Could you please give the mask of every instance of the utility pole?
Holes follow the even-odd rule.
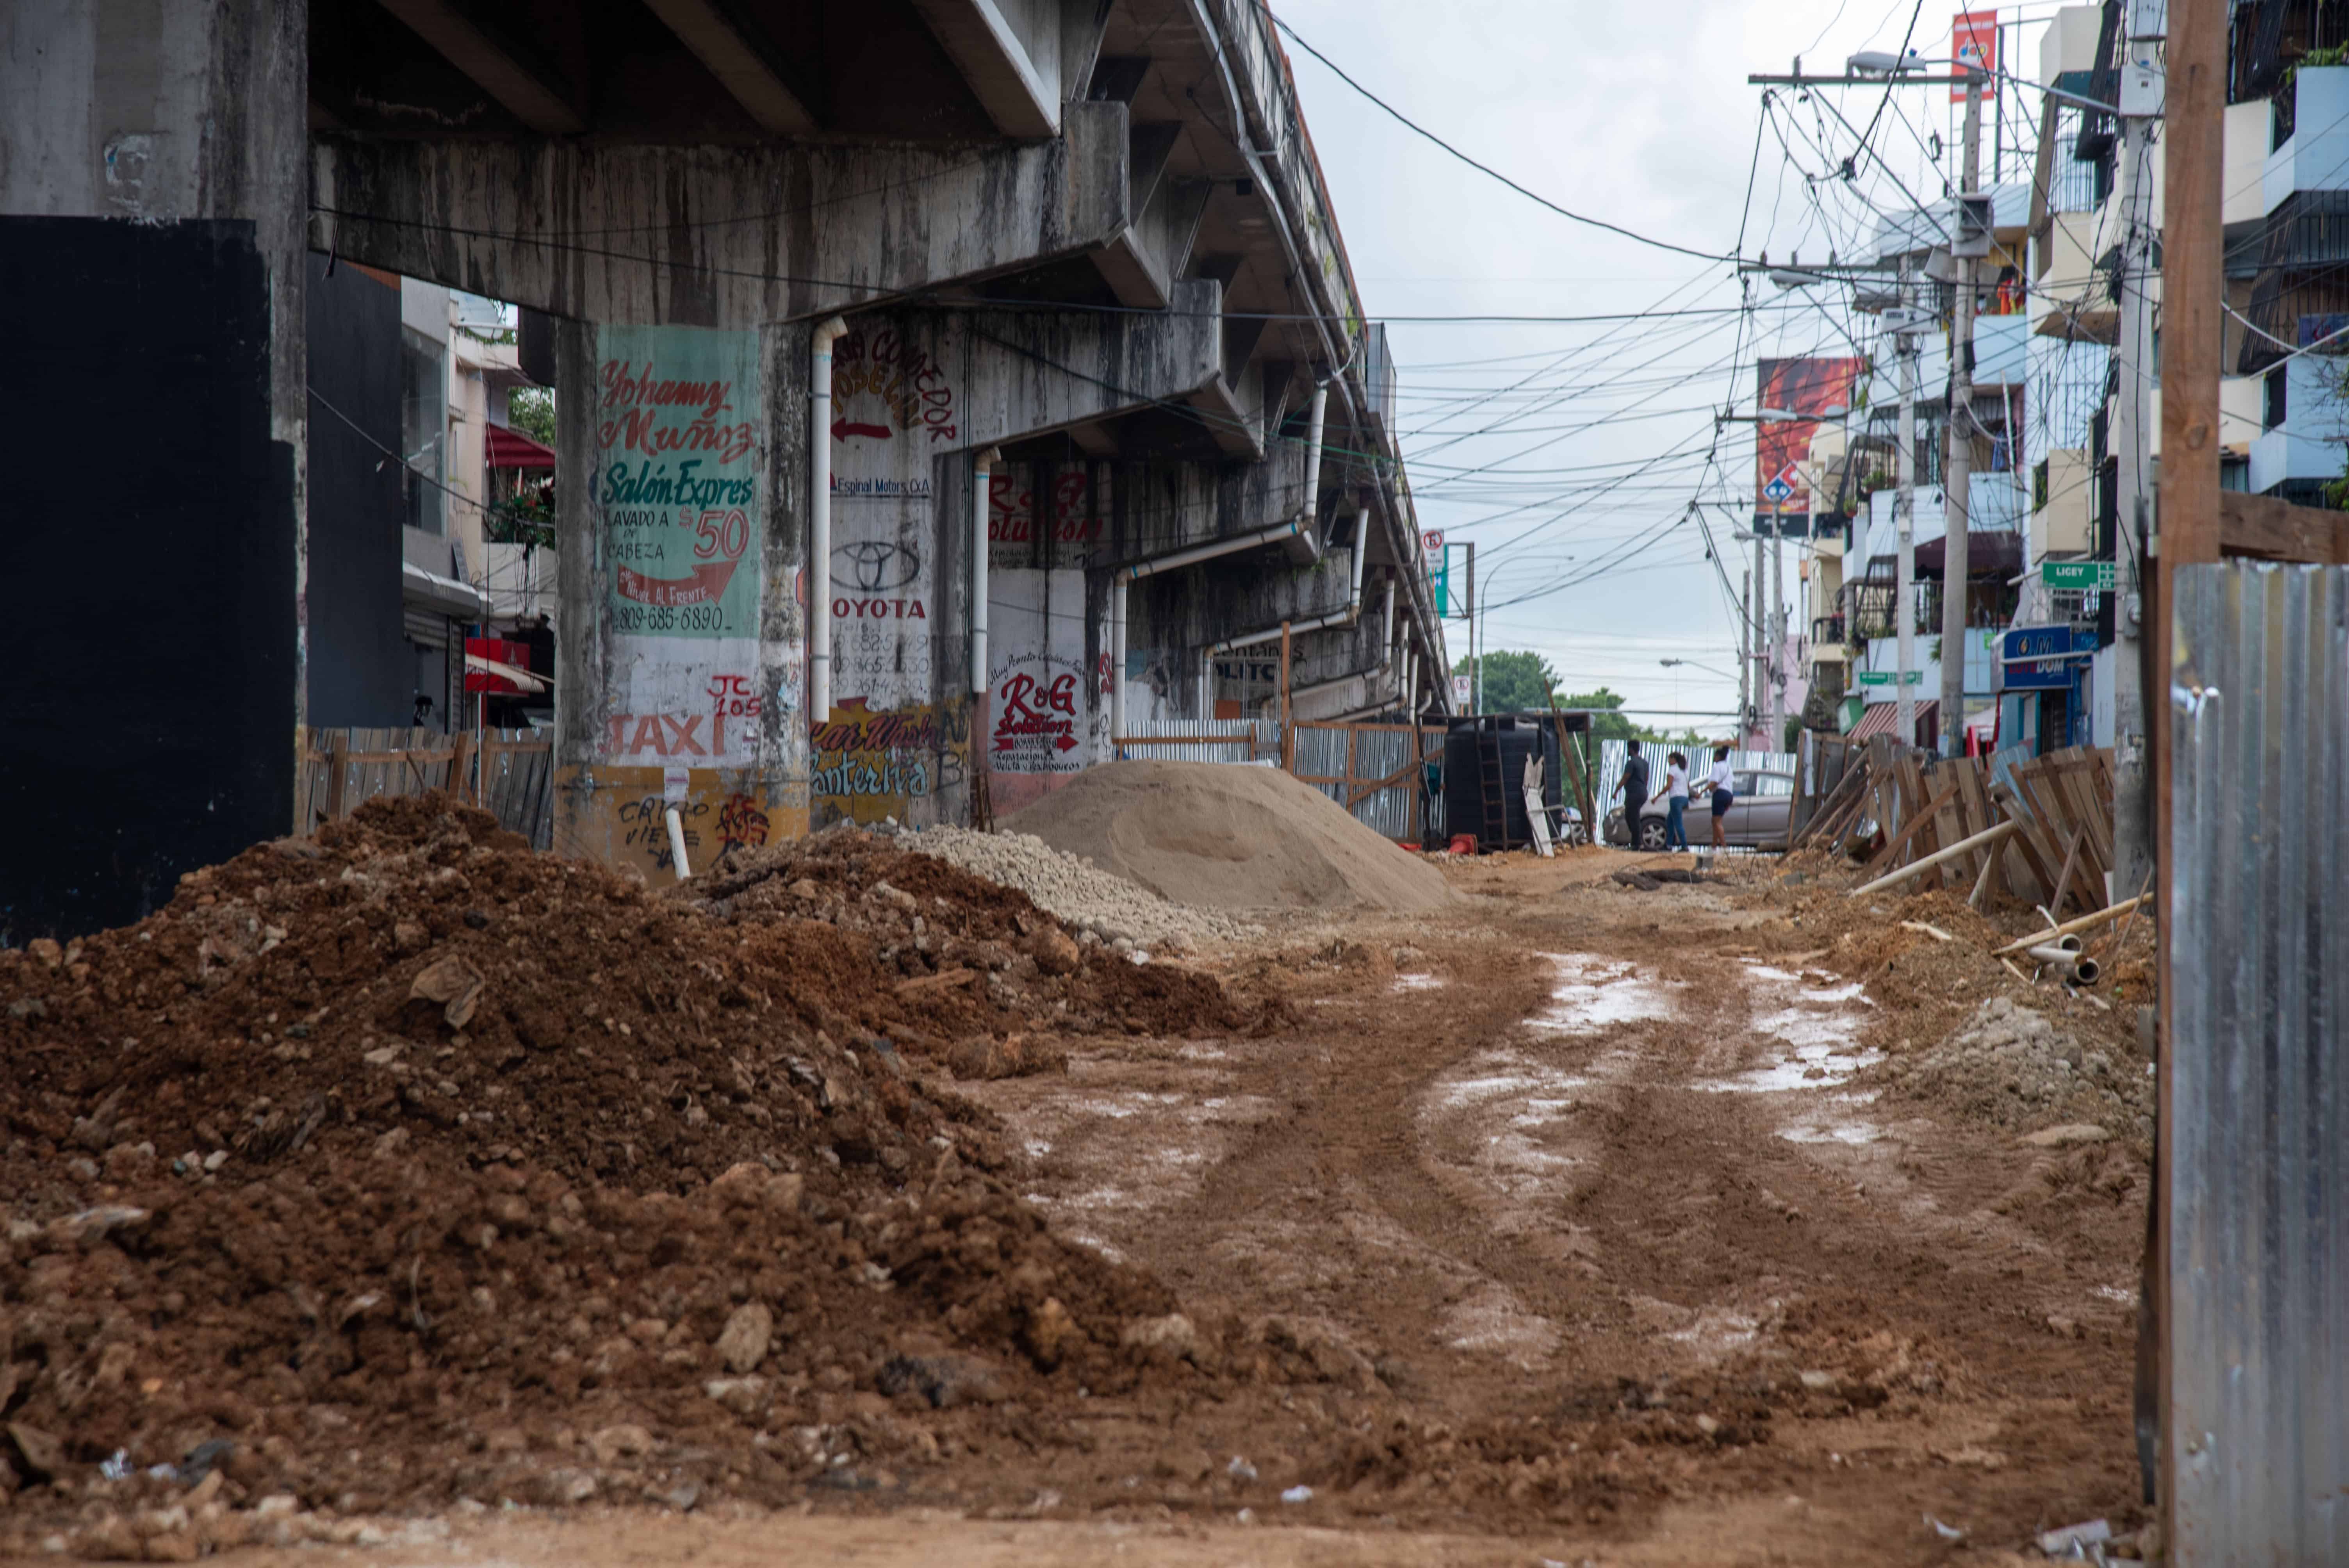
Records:
[[[1899,273],[1900,326],[1895,328],[1894,340],[1900,365],[1900,396],[1898,431],[1898,491],[1896,500],[1896,719],[1902,746],[1915,745],[1915,694],[1909,678],[1915,668],[1914,536],[1916,348],[1912,325],[1907,317],[1908,267],[1904,257]]]
[[[1788,644],[1785,601],[1783,583],[1784,514],[1775,516],[1771,546],[1771,626],[1772,717],[1764,749],[1775,752],[1783,748],[1786,719],[1788,675],[1785,665]]]
[[[1748,726],[1754,700],[1751,686],[1753,672],[1753,645],[1755,641],[1752,611],[1754,601],[1754,579],[1750,568],[1742,572],[1742,591],[1739,602],[1739,688],[1737,723],[1742,738]]]
[[[2120,270],[2121,288],[2115,440],[2117,471],[2115,550],[2114,682],[2115,861],[2106,902],[2127,898],[2146,886],[2154,863],[2147,769],[2146,699],[2142,666],[2142,624],[2147,586],[2140,573],[2151,530],[2153,494],[2147,391],[2153,362],[2151,278],[2152,137],[2148,117],[2127,113],[2120,117]],[[2127,6],[2127,60],[2150,53],[2159,19],[2156,7]]]
[[[2116,798],[2153,786],[2138,820],[2152,824],[2158,877],[2156,901],[2158,1014],[2154,1246],[2139,1321],[2155,1325],[2154,1398],[2138,1418],[2156,1427],[2158,1522],[2165,1544],[2180,1541],[2179,1475],[2210,1461],[2199,1422],[2172,1402],[2174,1363],[2180,1353],[2169,1284],[2180,1272],[2167,1196],[2175,1187],[2181,1113],[2201,1109],[2176,1103],[2174,1029],[2181,997],[2173,979],[2169,924],[2178,866],[2170,735],[2177,717],[2168,694],[2176,571],[2220,560],[2220,452],[2223,276],[2223,139],[2230,6],[2219,0],[2170,0],[2168,20],[2165,118],[2161,434],[2164,452],[2158,509],[2140,560],[2152,569],[2145,612],[2155,685],[2142,709],[2151,716],[2150,770],[2140,755],[2132,771],[2116,754]],[[2123,103],[2129,99],[2131,70],[2123,72]]]
[[[1754,728],[1766,735],[1771,722],[1772,696],[1765,604],[1766,585],[1765,539],[1757,527],[1752,537],[1754,557],[1749,610],[1754,630],[1754,664],[1756,685],[1756,715]]]
[[[1475,554],[1475,542],[1467,542],[1465,545],[1466,558],[1466,586],[1468,633],[1471,669],[1471,693],[1469,709],[1472,714],[1482,713],[1482,663],[1477,640]]]
[[[1966,214],[1979,199],[1982,88],[1987,74],[1978,70],[1967,73],[1963,158],[1953,253],[1957,273],[1946,433],[1944,562],[1940,704],[1940,752],[1945,757],[1962,756],[1964,741],[1964,641],[1968,625],[1973,333],[1978,270],[1974,241]],[[1991,235],[1988,213],[1978,243],[1986,252]]]

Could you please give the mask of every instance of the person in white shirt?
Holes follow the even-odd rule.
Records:
[[[1684,819],[1691,794],[1688,759],[1682,752],[1669,752],[1667,761],[1668,817],[1665,847],[1667,851],[1677,848],[1684,851],[1690,848],[1685,833]]]
[[[1711,795],[1712,827],[1712,847],[1715,849],[1726,848],[1725,817],[1734,800],[1729,760],[1730,748],[1721,745],[1714,749],[1713,764],[1708,779]]]

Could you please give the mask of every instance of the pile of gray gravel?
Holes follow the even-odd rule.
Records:
[[[2093,1122],[2115,1136],[2150,1136],[2154,1081],[2145,1075],[2143,1064],[2081,1043],[2044,1016],[2004,995],[1984,1001],[1964,1026],[1940,1044],[1921,1052],[1895,1057],[1875,1070],[1899,1098],[1931,1100],[1971,1119],[2017,1129],[2055,1121]]]
[[[1055,850],[1040,838],[1017,832],[987,833],[949,824],[903,832],[898,841],[904,847],[941,859],[967,872],[1019,891],[1071,928],[1080,943],[1098,943],[1120,950],[1171,951],[1260,935],[1263,928],[1219,914],[1176,905],[1081,858]]]

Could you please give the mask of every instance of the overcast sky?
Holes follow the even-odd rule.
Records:
[[[1751,506],[1753,427],[1728,426],[1709,469],[1714,409],[1753,410],[1755,356],[1851,351],[1840,301],[1823,309],[1754,279],[1758,305],[1741,343],[1734,271],[1639,244],[1550,213],[1400,127],[1292,43],[1288,49],[1355,276],[1372,318],[1469,314],[1580,315],[1710,308],[1725,314],[1595,325],[1391,325],[1401,384],[1398,416],[1422,526],[1479,542],[1486,646],[1542,651],[1574,691],[1607,685],[1640,707],[1720,715],[1654,722],[1725,729],[1735,697],[1735,623],[1696,525],[1682,519],[1694,498]],[[1764,125],[1754,71],[1835,71],[1857,49],[1899,47],[1915,13],[1916,49],[1946,56],[1954,5],[1910,0],[1274,0],[1276,12],[1360,83],[1455,146],[1566,208],[1707,253],[1743,252],[1824,261],[1832,243],[1847,258],[1872,225],[1865,202],[1889,211],[1901,198],[1883,169],[1864,158],[1858,187],[1802,179],[1854,151],[1857,139],[1821,108],[1782,98],[1774,112],[1795,156]],[[1940,197],[1930,139],[1954,139],[1946,88],[1899,89],[1871,143],[1921,198]],[[2013,70],[2033,74],[2038,34],[2054,4],[2002,6]],[[1834,107],[1864,129],[1883,91],[1834,90]],[[1728,512],[1714,507],[1710,521],[1739,581]],[[1723,673],[1660,667],[1661,657],[1686,657]],[[1455,658],[1466,651],[1464,626],[1447,628]],[[1761,152],[1750,210],[1745,197],[1759,134]],[[1791,550],[1785,591],[1801,614]]]

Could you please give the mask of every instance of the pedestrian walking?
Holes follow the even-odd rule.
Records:
[[[1687,756],[1678,751],[1668,753],[1667,765],[1668,820],[1665,844],[1668,851],[1676,848],[1684,851],[1691,848],[1685,835],[1684,818],[1691,796],[1691,784]]]
[[[1726,849],[1725,818],[1735,799],[1732,783],[1732,773],[1729,762],[1730,748],[1724,745],[1715,748],[1708,781],[1711,795],[1712,830],[1711,844],[1714,850]]]
[[[1627,742],[1627,759],[1614,793],[1622,797],[1629,844],[1635,848],[1639,846],[1641,813],[1650,795],[1650,765],[1641,753],[1641,743],[1635,739]]]

